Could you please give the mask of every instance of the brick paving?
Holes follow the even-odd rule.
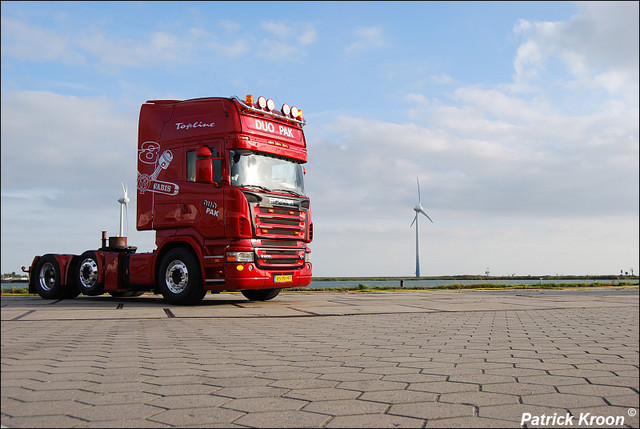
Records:
[[[407,291],[361,294],[327,293],[283,293],[273,301],[253,303],[235,294],[210,295],[197,307],[170,306],[153,296],[115,300],[110,297],[82,297],[68,301],[46,301],[36,297],[2,297],[1,420],[3,427],[519,427],[525,412],[533,416],[573,416],[572,427],[602,427],[617,417],[616,427],[638,427],[639,377],[638,288],[627,288],[620,292],[466,292]],[[526,427],[541,427],[530,420]]]

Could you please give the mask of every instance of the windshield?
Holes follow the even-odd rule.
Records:
[[[231,167],[231,185],[241,187],[255,187],[270,191],[286,192],[298,195],[304,195],[304,190],[303,169],[301,164],[285,159],[272,156],[245,151],[234,151],[230,151]]]

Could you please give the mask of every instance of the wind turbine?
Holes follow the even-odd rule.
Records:
[[[418,203],[414,208],[415,216],[411,224],[412,227],[415,222],[416,226],[416,277],[420,277],[420,258],[419,253],[420,249],[419,242],[419,214],[423,214],[425,216],[433,223],[431,219],[426,213],[423,208],[421,204],[420,188],[419,183],[419,179],[417,176],[417,183],[418,195],[419,199]]]
[[[128,203],[131,201],[128,197],[128,191],[124,184],[121,183],[123,190],[124,196],[117,201],[121,204],[120,209],[120,222],[119,237],[125,237],[124,232],[125,214],[125,210],[127,215],[127,230],[128,228]]]

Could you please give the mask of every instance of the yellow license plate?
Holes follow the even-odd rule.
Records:
[[[293,280],[293,275],[291,274],[287,274],[289,275],[275,275],[274,278],[274,283],[281,283],[292,282]]]

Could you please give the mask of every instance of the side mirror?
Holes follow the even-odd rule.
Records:
[[[213,165],[211,157],[212,153],[208,147],[204,146],[200,146],[196,152],[196,182],[205,183],[213,183]]]

